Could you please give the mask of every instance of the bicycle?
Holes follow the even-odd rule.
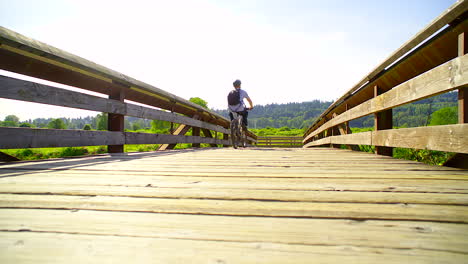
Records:
[[[231,112],[234,118],[231,122],[230,126],[231,134],[231,140],[232,146],[237,150],[238,146],[243,147],[247,147],[247,127],[244,125],[243,120],[243,116],[237,112]]]

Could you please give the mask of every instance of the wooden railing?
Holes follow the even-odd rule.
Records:
[[[161,144],[160,149],[172,148],[179,143],[191,143],[193,147],[200,147],[201,143],[209,144],[214,147],[220,145],[229,146],[229,120],[215,113],[167,92],[79,57],[26,37],[0,26],[0,69],[71,86],[107,95],[108,99],[83,93],[4,76],[0,76],[0,98],[4,98],[108,113],[108,131],[64,130],[20,128],[0,128],[0,149],[108,145],[109,152],[114,153],[123,152],[124,144]],[[172,134],[157,134],[124,132],[124,116],[129,116],[147,119],[168,121],[179,125]],[[249,132],[248,137],[252,145],[256,142],[256,136]],[[185,136],[190,128],[192,129],[192,136]],[[139,103],[139,105],[124,101],[126,100]],[[222,134],[222,138],[218,137],[218,132]]]
[[[302,137],[282,136],[272,136],[260,137],[261,136],[257,137],[257,147],[283,147],[290,148],[301,147],[303,146],[302,142],[303,138]]]
[[[466,1],[458,1],[428,26],[405,44],[339,99],[331,105],[305,133],[303,142],[306,147],[325,145],[335,146],[344,144],[351,148],[356,145],[375,145],[377,154],[392,156],[392,147],[434,150],[461,153],[468,153],[467,95],[468,71],[467,36],[468,22],[466,18],[468,9]],[[458,89],[459,105],[458,109],[459,117],[459,124],[424,127],[393,129],[392,116],[392,109],[399,106],[437,95]],[[368,115],[374,115],[375,131],[351,134],[349,121]]]

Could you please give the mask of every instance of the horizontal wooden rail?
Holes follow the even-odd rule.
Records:
[[[461,57],[454,59],[419,76],[402,84],[395,87],[391,90],[381,95],[367,101],[335,117],[305,137],[304,142],[308,142],[313,137],[318,135],[326,130],[345,122],[406,104],[439,94],[468,86],[468,54]]]
[[[267,147],[302,147],[302,137],[297,137],[277,136],[274,136],[270,137],[257,137],[257,146],[262,147],[262,146]]]
[[[371,145],[378,146],[407,148],[433,150],[460,153],[468,153],[468,124],[456,124],[451,125],[424,127],[407,128],[365,132],[354,134],[335,136],[331,136],[307,143],[305,147],[319,146],[323,145],[338,144]]]
[[[42,129],[38,130],[18,129],[20,130],[2,129],[1,133],[5,138],[0,139],[0,149],[9,148],[25,147],[109,145],[109,152],[123,152],[123,144],[162,144],[161,149],[173,148],[177,143],[191,143],[193,147],[199,147],[201,143],[217,146],[221,144],[227,146],[231,144],[229,140],[230,131],[229,129],[230,121],[216,113],[170,93],[69,53],[32,39],[0,26],[0,69],[67,85],[103,94],[105,98],[17,79],[4,76],[0,76],[0,98],[4,98],[51,105],[109,113],[108,123],[109,131],[73,131],[67,130],[61,131]],[[179,124],[172,135],[164,135],[124,132],[124,116],[156,120],[161,120]],[[248,139],[250,144],[254,144],[257,136],[248,130]],[[15,132],[28,138],[28,143],[22,143]],[[125,102],[126,100],[139,103],[148,106],[143,106]],[[192,128],[192,136],[184,135]],[[223,140],[218,139],[217,133],[222,133]],[[12,142],[7,141],[12,138]]]
[[[110,145],[139,144],[160,144],[199,143],[212,144],[229,145],[228,140],[224,140],[213,138],[190,136],[162,134],[137,133],[127,132],[99,131],[73,130],[51,129],[15,128],[4,127],[0,127],[0,147],[7,149],[30,148],[68,147],[87,146]]]
[[[190,126],[204,128],[223,133],[230,133],[228,129],[199,120],[173,113],[167,112],[133,104],[120,102],[116,100],[109,99],[67,90],[37,83],[26,81],[4,76],[0,76],[0,98],[4,98],[53,105],[81,109],[109,113],[120,114],[135,117],[156,120],[160,120],[189,125]]]

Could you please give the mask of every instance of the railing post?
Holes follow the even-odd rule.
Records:
[[[229,134],[223,134],[223,140],[229,140]],[[229,145],[223,145],[223,147],[229,147]]]
[[[192,127],[192,136],[199,137],[200,137],[200,128],[196,127]],[[200,143],[194,143],[193,142],[192,147],[197,148],[198,148],[200,147]]]
[[[108,116],[108,130],[111,131],[115,131],[124,132],[124,115],[118,114],[113,114],[109,113]],[[112,89],[109,95],[109,99],[118,100],[116,101],[124,102],[125,95],[123,89]],[[124,145],[108,145],[108,152],[111,153],[123,153],[124,151]]]
[[[392,112],[392,108],[388,110],[382,111],[374,114],[374,125],[375,131],[391,129],[393,128]],[[391,147],[375,146],[376,152],[376,154],[380,155],[389,156],[393,156],[393,148]],[[374,97],[376,97],[382,93],[381,89],[379,89],[377,85],[374,88]]]
[[[462,88],[458,90],[458,123],[462,124],[464,123],[468,123],[468,109],[467,105],[468,101],[468,89],[466,88]],[[458,56],[462,56],[466,54],[468,49],[467,47],[468,43],[466,39],[466,33],[464,32],[458,35]]]

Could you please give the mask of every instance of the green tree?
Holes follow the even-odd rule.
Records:
[[[193,103],[194,103],[203,107],[204,108],[208,109],[208,103],[204,100],[198,97],[193,97],[188,100]]]
[[[66,129],[66,126],[62,119],[58,119],[60,118],[56,119],[53,119],[53,120],[49,122],[48,127],[48,128],[53,129]]]
[[[33,125],[29,123],[25,122],[22,123],[18,126],[21,127],[26,127],[30,128],[34,126]]]
[[[135,121],[132,125],[132,130],[137,131],[137,130],[141,130],[142,128],[140,124],[136,122]]]
[[[17,116],[13,115],[10,115],[6,116],[3,123],[2,122],[2,126],[9,127],[18,127],[19,119]]]
[[[101,113],[103,114],[98,114],[96,117],[96,126],[97,130],[108,130],[108,118],[107,113]]]
[[[151,123],[151,130],[156,133],[157,132],[164,130],[168,130],[170,127],[170,122],[161,120],[152,120]]]
[[[9,115],[5,117],[4,121],[11,121],[15,123],[19,123],[19,118],[17,116],[13,115]]]
[[[446,107],[433,112],[431,116],[429,125],[432,126],[439,125],[456,124],[458,121],[458,112],[457,107]]]
[[[83,130],[91,130],[92,128],[90,124],[85,124],[83,128]]]

